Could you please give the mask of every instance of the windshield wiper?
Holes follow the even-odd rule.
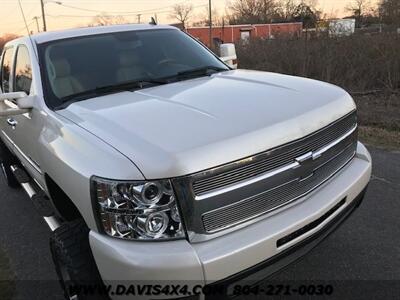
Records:
[[[196,68],[178,72],[176,74],[161,78],[164,80],[169,80],[169,82],[174,81],[178,81],[180,80],[194,78],[194,77],[209,76],[216,73],[220,72],[229,71],[229,69],[215,66],[204,66],[202,67]]]
[[[159,85],[166,84],[169,82],[161,79],[154,79],[150,78],[136,81],[129,81],[116,84],[103,86],[77,93],[61,98],[62,104],[54,108],[59,109],[65,108],[71,104],[75,102],[82,101],[91,98],[124,91],[130,91],[144,88],[150,85]]]
[[[182,76],[189,75],[187,76],[194,75],[210,75],[210,71],[216,71],[212,73],[227,71],[228,71],[228,69],[215,66],[203,66],[205,67],[201,67],[187,70],[183,71],[177,73],[178,76]]]

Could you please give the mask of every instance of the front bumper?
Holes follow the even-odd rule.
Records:
[[[228,296],[232,294],[233,287],[237,285],[248,286],[252,286],[267,278],[274,273],[300,258],[316,246],[343,223],[354,211],[362,202],[367,188],[365,188],[352,202],[320,230],[298,243],[276,255],[252,267],[220,281],[218,281],[208,285],[208,290],[220,292],[224,290],[224,295]],[[220,293],[214,297],[207,297],[207,299],[219,299]]]
[[[205,285],[233,282],[244,277],[254,280],[258,278],[265,277],[302,255],[315,245],[353,211],[368,183],[371,175],[371,158],[366,148],[359,142],[355,158],[344,168],[326,183],[290,207],[249,226],[209,241],[191,244],[185,240],[165,242],[135,242],[120,240],[102,235],[92,231],[90,235],[90,244],[100,273],[105,283],[114,285],[120,282],[124,284],[135,283],[147,284],[177,282],[194,286],[198,284]]]

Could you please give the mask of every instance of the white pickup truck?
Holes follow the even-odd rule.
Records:
[[[90,295],[74,287],[86,282],[93,282],[105,287],[123,284],[181,282],[192,291],[180,296],[155,292],[138,298],[174,298],[197,299],[205,297],[205,290],[193,293],[192,287],[223,287],[228,297],[232,295],[231,287],[239,282],[268,276],[306,252],[326,236],[360,204],[371,175],[371,158],[365,147],[358,141],[356,107],[350,95],[336,86],[313,80],[271,73],[232,69],[196,40],[173,27],[149,25],[125,25],[50,32],[17,39],[8,43],[2,53],[0,107],[1,167],[10,187],[22,186],[53,232],[50,244],[55,265],[67,299],[90,299]],[[108,291],[111,298],[119,298],[123,295]]]

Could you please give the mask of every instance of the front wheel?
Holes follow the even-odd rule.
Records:
[[[53,235],[50,240],[50,248],[58,277],[66,299],[71,300],[93,300],[98,299],[103,300],[110,299],[107,295],[91,251],[88,238],[89,230],[83,220],[75,220],[64,224],[54,231]]]

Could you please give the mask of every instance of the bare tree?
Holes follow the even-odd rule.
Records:
[[[292,17],[294,21],[301,22],[303,23],[303,27],[307,29],[311,28],[315,28],[317,24],[317,21],[321,19],[321,13],[316,7],[316,1],[301,1],[299,5],[297,5],[296,9]]]
[[[197,21],[193,22],[193,26],[209,26],[209,11],[208,6],[205,6],[203,12],[197,15]],[[219,26],[223,25],[224,21],[224,15],[220,14],[220,13],[217,8],[213,7],[212,8],[212,25],[215,26]]]
[[[298,5],[298,1],[294,0],[281,0],[280,3],[280,12],[283,20],[287,21],[291,20],[293,16],[296,11]]]
[[[193,11],[193,5],[189,4],[177,4],[173,6],[173,11],[170,15],[170,17],[176,19],[181,23],[183,28],[186,28],[186,24],[191,16],[191,15]]]
[[[90,22],[89,26],[101,26],[112,25],[123,24],[127,24],[130,22],[122,16],[114,16],[104,13],[99,15],[98,15],[93,18],[91,24]]]
[[[357,21],[357,25],[360,26],[363,22],[363,20],[366,16],[368,14],[371,12],[371,4],[370,0],[352,0],[352,2],[347,5],[346,10],[352,14],[356,20]]]
[[[229,7],[230,13],[228,17],[231,24],[241,24],[248,23],[252,24],[263,23],[267,23],[271,22],[274,18],[280,18],[279,8],[280,10],[279,4],[277,0],[235,0]]]
[[[379,14],[385,24],[392,25],[398,27],[400,26],[400,1],[398,0],[381,0],[379,4]]]
[[[4,46],[7,42],[16,38],[20,36],[13,34],[4,34],[4,35],[0,37],[0,56],[2,51],[2,50]]]

